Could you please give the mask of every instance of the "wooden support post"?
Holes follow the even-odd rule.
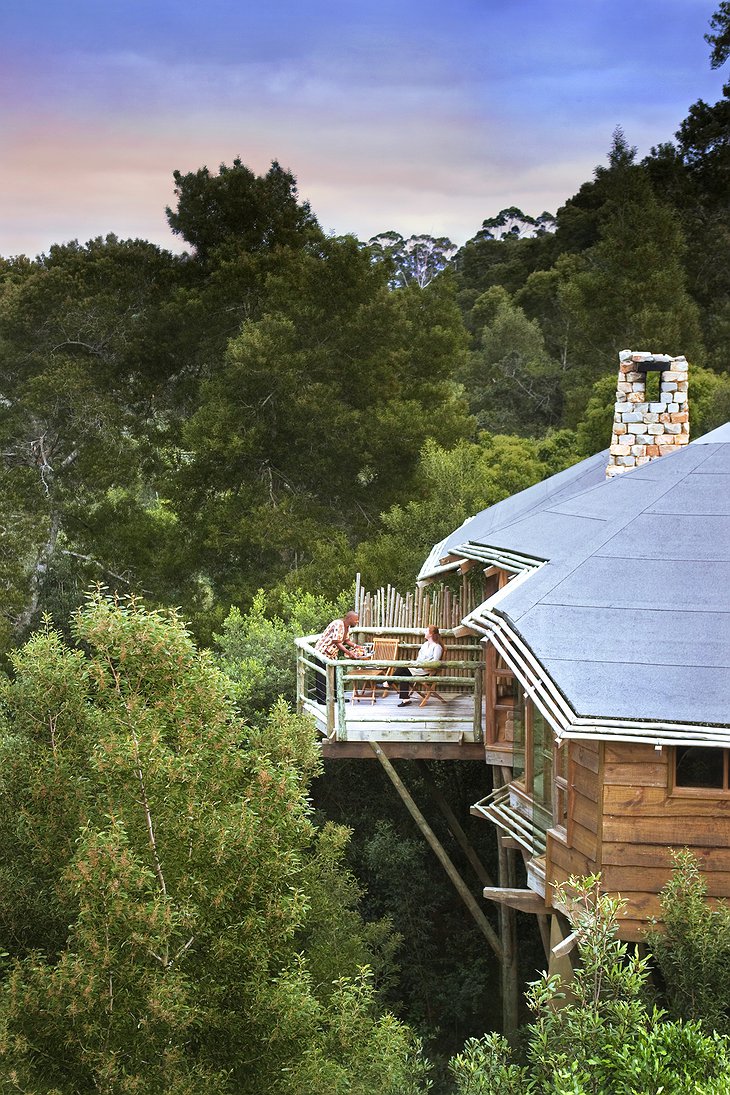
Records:
[[[387,757],[376,741],[370,740],[371,747],[429,845],[436,855],[483,935],[498,958],[502,960],[502,946],[496,933],[487,919],[484,912],[473,895],[464,882],[456,868]]]
[[[549,914],[538,914],[537,919],[538,925],[546,957],[546,960],[549,964],[550,958],[551,947],[550,940],[550,918]]]
[[[507,904],[500,904],[499,909],[500,938],[503,956],[501,966],[502,1009],[503,1033],[509,1040],[513,1040],[519,1025],[519,978],[516,915],[516,911]],[[515,861],[515,852],[506,846],[501,830],[497,829],[499,886],[513,890],[517,887]],[[492,765],[494,788],[502,786],[506,783],[505,770],[500,766]]]
[[[496,649],[491,643],[487,643],[485,649],[486,678],[484,682],[484,690],[486,697],[485,713],[486,719],[486,740],[489,745],[497,741],[496,706],[497,701],[496,678]]]
[[[517,957],[516,910],[505,904],[499,904],[500,936],[502,953],[501,970],[503,1034],[512,1041],[518,1028],[519,988],[519,975]],[[499,884],[503,887],[514,887],[514,864],[509,860],[515,853],[503,848],[501,834],[498,829],[497,834],[499,857]]]
[[[330,738],[334,735],[335,727],[335,667],[333,663],[327,663],[325,668],[326,690],[325,702],[326,704],[326,729],[327,737]]]
[[[493,883],[486,869],[481,862],[462,827],[442,792],[433,780],[426,760],[420,760],[418,764],[431,795],[434,801],[443,815],[454,837],[474,869],[476,874],[483,886],[492,886]]]
[[[475,741],[483,741],[484,737],[483,722],[482,718],[483,696],[484,665],[481,661],[476,667],[475,671],[474,692],[474,718],[473,729]]]
[[[344,673],[345,667],[338,664],[335,668],[336,702],[337,712],[337,737],[338,741],[347,741],[347,725],[345,704]]]

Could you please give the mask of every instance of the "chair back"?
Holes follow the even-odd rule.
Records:
[[[396,661],[400,640],[396,638],[375,637],[373,643],[373,661]],[[392,674],[393,670],[391,666],[388,672]]]

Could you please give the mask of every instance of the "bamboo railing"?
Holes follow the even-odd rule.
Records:
[[[442,631],[457,628],[464,617],[477,608],[484,598],[466,574],[461,577],[460,587],[456,593],[448,587],[419,589],[404,595],[389,585],[372,592],[362,590],[359,573],[356,578],[354,607],[360,618],[360,627],[373,628],[422,629],[429,625],[437,625]]]
[[[346,741],[348,723],[345,704],[347,695],[358,680],[356,673],[364,664],[362,660],[324,658],[315,651],[314,645],[319,635],[297,638],[297,707],[324,718],[324,734],[331,740]],[[479,641],[475,639],[459,640],[445,634],[444,664],[437,674],[417,677],[419,683],[436,683],[439,689],[452,693],[467,693],[473,697],[473,719],[471,741],[482,741],[483,662]],[[403,680],[413,683],[414,678],[398,675],[398,669],[413,659],[422,640],[422,634],[416,629],[394,628],[386,628],[389,635],[395,631],[401,635],[400,650],[407,656],[395,661],[368,661],[367,665],[381,670],[380,680],[396,686]],[[424,713],[415,707],[409,715],[398,712],[397,723],[425,722],[433,725],[433,740],[438,740],[443,711],[436,705]],[[359,642],[372,638],[381,628],[365,628],[360,624],[353,631]],[[393,718],[384,714],[383,722],[392,722]],[[320,693],[320,702],[315,702],[318,689]],[[319,690],[315,683],[320,678]]]

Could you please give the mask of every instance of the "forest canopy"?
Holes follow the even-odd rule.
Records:
[[[9,1091],[218,1092],[416,1095],[431,1082],[420,1042],[441,1062],[495,1021],[495,965],[390,800],[383,778],[346,763],[325,777],[310,724],[292,713],[295,634],[312,633],[349,606],[356,572],[366,585],[410,589],[430,547],[476,512],[608,447],[619,351],[629,348],[688,356],[693,437],[730,419],[730,87],[717,104],[693,103],[674,137],[642,158],[618,128],[602,165],[556,213],[529,217],[513,206],[488,219],[460,249],[447,239],[385,230],[368,241],[325,234],[292,174],[276,161],[260,176],[238,157],[216,170],[174,171],[169,226],[189,247],[181,256],[142,240],[103,238],[55,245],[39,257],[0,258],[0,753],[0,924],[0,1047]],[[643,1038],[642,1081],[662,1053],[725,1065],[726,1049],[695,1026],[658,1028],[644,998],[645,965],[627,966],[607,933],[603,940],[621,993],[595,1012],[616,1069],[623,1067],[620,1019],[625,1004]],[[502,1041],[469,1042],[450,1070],[461,1095],[491,1090],[554,1090],[544,1072],[533,1089]],[[532,1037],[560,1057],[586,1016],[552,1011],[553,989],[534,989]],[[435,779],[464,810],[482,793],[479,773],[442,765]],[[728,61],[730,8],[721,3],[707,38],[714,67]],[[583,1083],[593,1067],[588,1053],[572,1078]],[[538,959],[527,940],[521,957],[530,974]],[[670,991],[672,1022],[686,1018]],[[669,972],[677,955],[657,947]]]

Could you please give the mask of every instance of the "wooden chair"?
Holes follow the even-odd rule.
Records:
[[[409,694],[414,693],[421,696],[419,707],[425,706],[431,698],[439,699],[443,704],[447,702],[436,689],[437,682],[432,680],[428,681],[420,681],[416,678]],[[428,670],[428,677],[438,676],[444,668],[443,663],[441,666]]]
[[[395,670],[394,665],[380,668],[374,667],[351,669],[351,675],[362,681],[359,685],[354,681],[352,699],[355,702],[365,698],[369,692],[371,704],[376,702],[378,689],[384,690],[384,683],[382,678],[392,676]],[[396,638],[374,638],[373,662],[396,660],[400,640]]]

